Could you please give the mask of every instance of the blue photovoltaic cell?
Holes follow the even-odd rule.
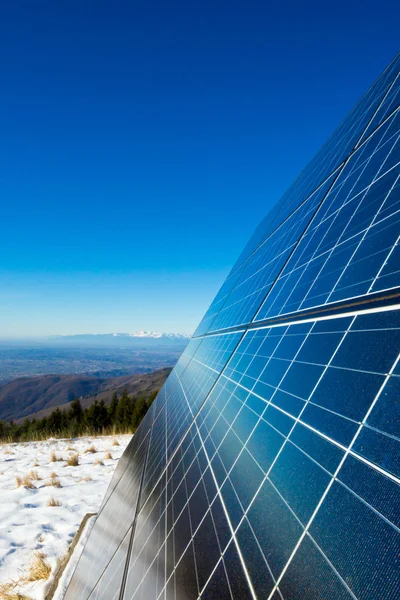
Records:
[[[400,160],[399,63],[398,55],[353,109],[257,229],[217,295],[120,460],[65,596],[67,600],[398,600],[400,587]]]

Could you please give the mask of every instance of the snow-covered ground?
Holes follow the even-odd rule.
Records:
[[[130,434],[116,436],[88,437],[4,445],[0,446],[0,597],[5,585],[20,580],[20,584],[9,591],[37,600],[43,600],[56,571],[60,560],[65,554],[85,514],[97,512],[115,467],[130,439]],[[29,565],[35,552],[46,554],[45,560],[52,570],[49,580],[22,583],[29,571]],[[67,458],[75,453],[79,455],[79,466],[67,466]],[[17,477],[22,478],[30,474],[30,479],[18,485]],[[96,452],[84,452],[93,445]],[[53,451],[58,460],[51,463]],[[53,499],[58,506],[49,506]],[[120,445],[112,445],[115,438]],[[100,460],[104,464],[95,464]],[[109,451],[112,458],[107,457]]]

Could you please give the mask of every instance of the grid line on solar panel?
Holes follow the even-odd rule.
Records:
[[[133,524],[140,492],[140,483],[144,467],[144,463],[147,450],[147,444],[143,455],[143,443],[135,454],[136,461],[128,474],[125,470],[125,478],[121,478],[113,493],[109,497],[101,512],[96,516],[96,520],[86,543],[82,554],[78,562],[64,598],[76,599],[76,597],[87,598],[96,585],[99,578],[103,574],[109,563],[113,558],[127,532]],[[115,501],[118,502],[118,511],[115,510]],[[141,448],[142,455],[138,455]],[[119,496],[116,500],[115,496]]]
[[[400,168],[398,162],[385,169],[386,162],[391,155],[399,138],[397,131],[386,143],[390,146],[386,151],[385,160],[381,160],[372,174],[366,170],[374,154],[370,155],[356,181],[351,180],[353,175],[361,168],[349,161],[350,172],[346,174],[342,171],[343,179],[339,178],[326,197],[312,226],[303,237],[269,295],[256,315],[255,319],[262,319],[274,314],[282,314],[285,310],[290,312],[311,306],[321,306],[330,301],[332,295],[354,257],[366,239],[370,230],[395,217],[393,234],[396,234],[399,209],[399,205],[395,205],[399,189],[398,184]],[[369,285],[358,291],[354,290],[346,297],[353,297],[370,292],[387,259],[387,255],[398,240],[398,235],[389,244],[386,254],[380,261],[374,273],[371,265],[371,270],[375,277],[368,277]],[[307,302],[307,298],[313,290],[313,286],[320,285],[326,278],[325,297],[322,301]],[[353,197],[352,192],[365,171],[367,179]],[[361,225],[354,222],[355,217],[359,217],[363,210],[366,215]],[[334,271],[327,269],[329,262],[333,263]],[[346,189],[347,180],[353,185],[350,189]],[[329,288],[330,280],[336,273],[336,277]],[[344,190],[346,195],[343,201],[340,195]],[[367,259],[371,259],[374,252],[369,252]],[[351,235],[346,235],[353,224]],[[380,139],[378,144],[375,152],[379,152]],[[383,213],[389,207],[389,214]],[[378,190],[378,198],[373,196]]]
[[[186,370],[178,381],[184,391],[183,396],[178,387],[175,394],[171,393],[162,410],[153,424],[152,432],[159,428],[158,434],[154,436],[155,444],[150,440],[149,459],[150,468],[146,470],[143,485],[142,504],[146,499],[162,476],[164,468],[168,465],[169,459],[173,457],[180,443],[190,429],[191,420],[200,408],[214,385],[223,367],[230,358],[243,333],[239,331],[233,334],[215,336],[207,338],[202,346],[208,357],[208,362],[219,367],[219,371],[215,370],[208,364],[203,363],[201,373],[195,366],[190,368],[188,382],[185,388],[185,377]],[[164,436],[162,432],[164,419],[167,430]],[[176,433],[172,434],[175,428]]]
[[[302,541],[306,532],[309,530],[318,512],[330,490],[344,463],[350,450],[355,443],[361,431],[363,426],[382,392],[391,374],[395,369],[400,358],[400,354],[399,353],[389,372],[368,409],[361,423],[349,445],[344,455],[326,489],[319,501],[305,528],[304,532],[297,543],[290,557],[277,581],[277,586],[279,584]],[[269,595],[269,599],[272,598],[273,592]]]
[[[266,292],[276,279],[297,243],[300,235],[308,225],[312,219],[326,192],[331,186],[334,180],[330,178],[313,194],[275,231],[268,237],[246,261],[240,271],[235,276],[235,280],[218,311],[215,313],[207,329],[209,332],[225,328],[227,318],[229,325],[237,325],[247,323],[251,319],[265,296]],[[200,327],[195,331],[195,337],[206,332]]]
[[[115,552],[112,558],[100,576],[95,587],[88,597],[88,600],[118,600],[120,593],[120,589],[123,576],[124,567],[127,559],[129,540],[131,536],[131,527],[130,529]]]
[[[236,528],[238,529],[240,525]],[[200,431],[199,434],[200,436]],[[210,461],[210,459],[208,460]],[[205,451],[206,451],[206,450],[205,449]],[[211,464],[212,463],[210,463],[210,464]],[[216,483],[216,485],[217,485],[217,484]]]
[[[212,507],[212,502],[211,505]],[[215,501],[215,498],[214,499]],[[145,575],[144,574],[144,576],[145,576]]]
[[[334,566],[327,556],[322,550],[309,533],[307,533],[303,543],[299,548],[303,549],[303,544],[311,541],[311,548],[316,549],[323,559],[323,562],[318,565],[320,570],[322,565],[325,569],[323,577],[323,585],[329,588],[324,595],[315,595],[315,597],[322,598],[335,598],[335,600],[359,600],[350,589],[347,583]],[[295,593],[296,597],[286,595],[286,589],[283,590],[285,594],[284,598],[293,598],[298,597],[297,594],[302,594],[300,598],[310,600],[314,597],[315,590],[300,587],[301,582],[297,576],[295,584],[291,586],[290,592]],[[301,571],[316,569],[310,558],[310,553],[308,550],[306,561],[302,560]],[[327,580],[330,574],[326,569],[326,564],[333,574],[337,581],[331,579],[327,585]],[[300,554],[300,549],[294,559],[293,563]],[[314,570],[310,578],[315,576],[315,570]],[[284,577],[283,582],[286,582]],[[281,588],[276,589],[280,591]]]
[[[152,533],[156,528],[158,524],[158,523],[162,517],[162,515],[161,514],[159,521],[154,524],[152,524],[152,530],[147,534],[145,534],[149,537],[151,537]],[[206,517],[210,512],[212,503],[211,504],[208,508],[206,513],[201,521],[198,526],[197,531]],[[151,565],[149,565],[146,572],[145,572],[142,577],[142,581],[146,576],[147,572],[151,569]],[[192,531],[192,535],[191,540],[192,540],[196,532],[196,531],[191,528]],[[189,541],[186,547],[186,549],[188,548],[191,542]],[[181,515],[178,515],[175,520],[179,520],[180,516]],[[141,531],[145,525],[143,522],[142,526]],[[157,557],[154,557],[153,562],[154,563]],[[164,490],[160,493],[163,494],[165,490],[165,488],[164,487]],[[149,519],[151,515],[149,514],[147,518],[148,519]],[[183,558],[182,557],[184,553],[183,551],[182,554],[180,558]],[[134,563],[131,567],[132,568],[134,567]],[[165,509],[163,513],[164,515],[166,509]],[[182,514],[183,510],[183,508],[181,512],[180,514]],[[200,485],[200,482],[198,482],[198,485]],[[194,490],[192,494],[191,493],[192,496],[195,490]],[[155,502],[156,506],[157,502]]]
[[[137,438],[140,441],[138,449],[145,439],[140,440],[140,434],[144,432],[146,429],[151,431],[152,425],[156,419],[159,411],[165,403],[168,396],[172,393],[174,385],[168,394],[165,391],[167,382],[166,382],[161,389],[157,396],[157,397],[147,413],[140,428],[135,434],[132,439],[119,463],[107,490],[98,514],[102,511],[105,505],[110,497],[127,469],[129,468],[130,464],[129,460],[133,458],[130,449],[135,446]],[[165,395],[161,403],[160,401],[158,408],[156,408],[157,402],[160,399],[161,395]],[[176,368],[171,372],[167,381],[173,376]],[[153,419],[150,417],[153,410],[156,412]],[[122,470],[120,470],[120,466],[124,463],[126,463]],[[199,343],[202,340],[197,340],[197,348]],[[185,368],[187,367],[189,363],[185,363]],[[150,419],[151,423],[147,423]]]
[[[232,301],[230,300],[231,296],[240,292],[240,287],[246,283],[246,279],[243,281],[241,281],[242,277],[246,271],[249,267],[249,264],[246,268],[246,263],[253,259],[260,251],[263,245],[268,242],[271,236],[279,232],[276,230],[266,239],[260,243],[260,244],[250,257],[247,258],[244,262],[241,268],[243,272],[240,274],[235,274],[236,279],[234,287],[229,292],[225,297],[225,301],[217,313],[213,315],[212,321],[209,323],[208,328],[204,328],[200,327],[196,330],[195,335],[196,336],[203,334],[207,331],[214,330],[224,330],[227,324],[226,321],[226,315],[224,322],[224,318],[229,308],[228,322],[228,326],[232,326],[232,324],[243,324],[247,320],[251,319],[251,312],[253,306],[257,307],[260,292],[257,288],[257,286],[252,285],[251,287],[250,294],[247,296],[242,293],[242,297],[235,301],[233,296]],[[387,118],[385,122],[380,124],[377,129],[366,139],[362,143],[357,150],[362,153],[368,145],[374,135],[376,135],[378,131],[383,128],[383,134],[385,131],[385,124],[390,126],[391,121],[394,117],[398,110],[394,110],[392,115]],[[232,314],[232,306],[238,303],[242,303],[242,312],[243,316],[239,319],[240,315],[236,315]],[[353,151],[339,169],[339,176],[346,167],[349,161],[353,156],[356,151]],[[253,297],[253,303],[250,303],[250,306],[246,306],[245,302],[247,298],[251,298],[249,297]],[[319,209],[326,202],[326,198],[329,194],[329,190],[327,194],[323,199],[321,203]],[[274,257],[271,262],[275,262],[277,258],[273,251],[269,254]],[[261,270],[265,269],[270,263],[265,263],[261,265]],[[261,288],[262,289],[267,288],[269,284],[265,282]],[[295,247],[297,247],[305,233],[305,231],[298,241]],[[303,207],[305,203],[302,203],[296,210],[296,211]],[[385,163],[388,159],[390,151],[383,162]],[[256,273],[251,274],[250,270],[250,278],[255,276]],[[396,167],[393,164],[389,170],[390,170]],[[367,161],[369,163],[371,159],[370,155]],[[287,261],[288,262],[293,253],[291,253]],[[288,220],[290,219],[292,215],[288,216]],[[337,174],[335,181],[336,182],[338,178]],[[256,311],[256,317],[259,311],[260,310]],[[280,237],[282,236],[282,232],[280,232]],[[380,164],[380,168],[382,168],[382,164]],[[279,279],[279,275],[278,273],[277,279]],[[247,304],[249,304],[249,300],[247,300]],[[254,287],[256,287],[256,289],[254,292]],[[261,308],[258,306],[259,310]],[[249,313],[245,311],[250,311]],[[232,323],[232,318],[234,320]],[[282,268],[285,269],[285,266]],[[308,226],[306,230],[307,232]],[[207,319],[207,312],[206,317]]]
[[[283,220],[280,214],[285,215],[288,208],[286,205],[294,194],[294,199],[289,206],[292,206],[298,196],[304,194],[303,199],[309,195],[312,190],[305,194],[303,193],[304,181],[308,178],[315,182],[315,176],[310,178],[310,171],[312,171],[313,165],[319,166],[320,158],[335,138],[342,129],[346,129],[347,123],[357,112],[360,106],[374,90],[374,88],[379,87],[378,82],[384,80],[387,75],[390,82],[383,86],[381,94],[377,92],[381,99],[375,107],[369,122],[364,122],[362,127],[357,130],[359,134],[358,139],[354,139],[354,146],[348,146],[348,154],[355,150],[362,141],[368,130],[375,131],[369,123],[373,123],[374,117],[379,113],[381,104],[385,97],[386,91],[391,89],[398,80],[398,67],[400,63],[400,54],[398,54],[387,68],[370,88],[359,102],[339,126],[320,150],[300,174],[292,185],[268,214],[259,226],[232,269],[232,273],[238,268],[259,245],[266,236],[276,227],[276,223]],[[326,172],[326,175],[316,179],[317,186],[314,183],[314,190],[321,183],[319,182],[326,180],[334,170],[333,165],[331,173]],[[346,157],[346,152],[337,159],[336,167],[340,166]],[[379,126],[381,120],[378,121],[376,126]],[[364,118],[367,116],[364,112]],[[297,207],[300,203],[298,200]],[[305,188],[308,189],[306,184]]]
[[[324,436],[328,439],[333,443],[339,446],[341,445],[339,441],[325,435],[325,434],[311,427],[309,423],[304,422],[303,425],[310,429],[316,431],[319,435]],[[290,413],[286,413],[281,407],[275,404],[273,400],[270,401],[271,406],[272,406],[284,414],[287,414],[290,418],[294,418]],[[254,397],[262,398],[262,396],[259,396],[254,392],[253,385],[250,385],[247,389],[249,392],[252,388],[252,393]],[[380,314],[384,315],[384,313],[380,311],[376,311],[369,314],[377,316],[373,318],[378,318]],[[291,396],[293,400],[297,395],[290,392],[284,391],[286,396]],[[330,410],[325,406],[320,408],[326,412],[334,414],[335,411]],[[344,415],[341,415],[342,425],[343,423],[343,418],[349,422],[353,419],[350,419]],[[246,389],[243,385],[243,378],[239,384],[242,388],[246,390]],[[366,370],[358,369],[358,373],[361,374]],[[368,373],[373,374],[374,373],[373,369],[369,369]],[[391,311],[387,314],[397,314],[395,311]],[[225,371],[224,377],[229,376]],[[387,435],[384,431],[381,435]],[[364,315],[367,313],[363,313],[358,316]],[[316,406],[316,403],[309,402]],[[237,378],[235,378],[235,383],[237,383]],[[353,420],[355,424],[359,422]],[[237,351],[236,355],[237,357],[239,353]],[[338,320],[339,316],[336,317]],[[301,399],[301,397],[298,398]]]
[[[400,91],[399,81],[400,73],[397,73],[386,93],[382,99],[375,113],[371,118],[369,123],[360,139],[354,148],[357,148],[364,140],[372,132],[393,113],[396,108],[396,100]]]
[[[194,532],[192,530],[192,536],[186,547],[186,550],[192,542],[195,537],[196,533],[200,528],[209,511],[211,511],[212,505],[216,500],[219,493],[218,488],[214,474],[210,463],[208,458],[209,467],[214,479],[216,486],[217,491],[217,495],[212,502],[211,502],[207,511],[197,528]],[[241,561],[244,569],[245,575],[247,572],[240,549],[235,539],[234,541]],[[223,508],[229,525],[232,531],[230,523],[229,518],[226,511],[222,497],[219,494],[219,498]],[[181,511],[180,515],[178,515],[176,520],[177,522],[185,509],[184,506]],[[252,586],[249,578],[248,577],[249,589],[252,590]],[[204,452],[207,457],[207,452],[204,447]],[[254,591],[252,593],[252,597],[255,598]],[[203,587],[205,588],[208,582],[208,580]],[[219,563],[220,557],[216,566],[216,568]],[[186,502],[189,503],[189,497]],[[200,590],[200,596],[203,590]],[[186,479],[184,479],[185,484],[186,486]],[[198,431],[199,436],[201,440],[201,437]],[[184,552],[181,557],[182,560]],[[194,494],[196,488],[193,491]],[[189,520],[190,518],[190,512],[189,514]],[[226,551],[227,545],[224,551]]]

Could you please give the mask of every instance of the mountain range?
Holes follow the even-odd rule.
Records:
[[[46,338],[47,343],[59,345],[63,345],[114,346],[130,346],[134,347],[177,346],[182,349],[189,340],[191,336],[187,334],[177,333],[166,333],[150,331],[137,331],[139,332],[127,333],[87,334],[58,335]]]

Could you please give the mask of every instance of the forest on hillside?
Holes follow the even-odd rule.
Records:
[[[84,435],[102,435],[122,433],[134,433],[157,395],[158,391],[154,391],[148,398],[128,394],[125,389],[119,398],[115,391],[109,406],[102,398],[100,401],[96,400],[87,408],[83,408],[79,399],[75,397],[68,410],[55,409],[49,416],[39,419],[25,419],[20,425],[13,422],[0,421],[0,442],[23,442],[47,439],[48,437],[65,438],[76,437]]]

